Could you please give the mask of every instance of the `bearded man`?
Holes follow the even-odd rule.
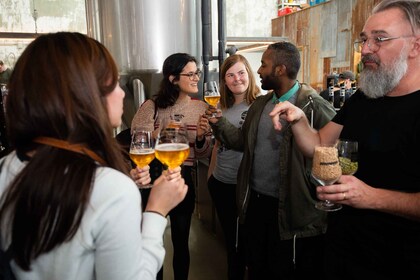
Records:
[[[315,144],[334,143],[340,138],[359,141],[358,170],[353,176],[343,175],[336,185],[317,187],[317,195],[319,199],[343,204],[343,209],[330,215],[326,237],[325,265],[327,270],[327,279],[413,279],[414,275],[420,275],[420,151],[418,147],[420,139],[420,0],[383,0],[373,9],[373,13],[366,22],[355,47],[361,54],[364,67],[359,80],[359,89],[344,105],[334,118],[326,125],[318,131],[311,129],[305,116],[300,109],[287,102],[279,103],[270,114],[276,130],[281,128],[280,119],[292,123],[292,130],[300,149],[308,156],[312,156]]]

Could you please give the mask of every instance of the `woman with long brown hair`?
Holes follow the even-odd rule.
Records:
[[[164,119],[175,118],[180,119],[186,125],[188,133],[188,140],[190,148],[189,156],[182,165],[182,174],[185,181],[189,188],[185,199],[169,213],[171,228],[171,237],[174,250],[173,264],[174,280],[188,280],[190,260],[189,245],[189,238],[192,215],[195,207],[195,189],[193,177],[195,167],[197,159],[209,156],[211,149],[211,133],[207,133],[203,128],[208,126],[208,119],[201,120],[201,117],[204,113],[208,105],[203,101],[190,96],[198,93],[198,88],[201,72],[198,67],[196,58],[186,53],[174,53],[167,57],[163,63],[162,70],[163,75],[158,92],[150,99],[145,101],[137,111],[132,121],[131,128],[133,130],[139,126],[143,126],[155,131],[155,135],[160,130],[159,125]],[[132,177],[135,178],[137,168],[131,172]],[[159,274],[158,280],[163,278],[163,272]]]
[[[129,175],[122,151],[113,136],[113,128],[121,124],[124,93],[118,83],[119,76],[115,62],[105,47],[97,41],[79,33],[60,32],[40,36],[27,47],[17,62],[9,83],[9,94],[6,106],[8,134],[14,150],[0,161],[0,212],[2,249],[11,248],[12,256],[12,267],[17,279],[154,279],[163,262],[164,252],[162,237],[167,222],[165,215],[183,199],[187,190],[179,171],[165,174],[156,181],[144,213],[141,212],[141,201],[138,189]]]

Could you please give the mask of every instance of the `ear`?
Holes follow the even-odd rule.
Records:
[[[177,83],[175,81],[174,83],[175,76],[176,75],[170,75],[169,78],[170,83],[175,84]]]
[[[275,67],[275,74],[279,76],[284,74],[286,71],[286,66],[284,65],[279,65]]]
[[[420,56],[420,36],[416,36],[414,41],[412,50],[411,50],[410,54],[413,54],[411,55],[418,57],[416,56]]]

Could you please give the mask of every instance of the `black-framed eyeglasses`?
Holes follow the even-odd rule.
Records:
[[[408,38],[413,37],[413,35],[410,35],[406,36],[386,37],[376,36],[378,37],[371,37],[361,38],[361,39],[354,42],[354,48],[356,52],[361,53],[364,45],[367,44],[368,48],[373,52],[377,52],[380,48],[383,42],[403,38]]]
[[[197,72],[183,73],[178,74],[181,76],[185,76],[189,77],[190,80],[193,81],[196,75],[199,80],[202,74],[203,73],[199,70],[195,71]]]

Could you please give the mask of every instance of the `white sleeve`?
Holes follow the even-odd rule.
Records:
[[[94,192],[101,192],[96,197],[95,205],[101,209],[94,209],[98,215],[96,221],[95,229],[93,234],[95,239],[95,269],[96,279],[100,280],[105,279],[113,280],[118,279],[156,279],[156,275],[163,263],[165,252],[163,245],[163,235],[167,221],[164,217],[153,213],[144,213],[142,218],[140,193],[133,181],[128,177],[120,173],[116,174],[113,171],[112,178],[108,175],[102,176],[96,180]]]

